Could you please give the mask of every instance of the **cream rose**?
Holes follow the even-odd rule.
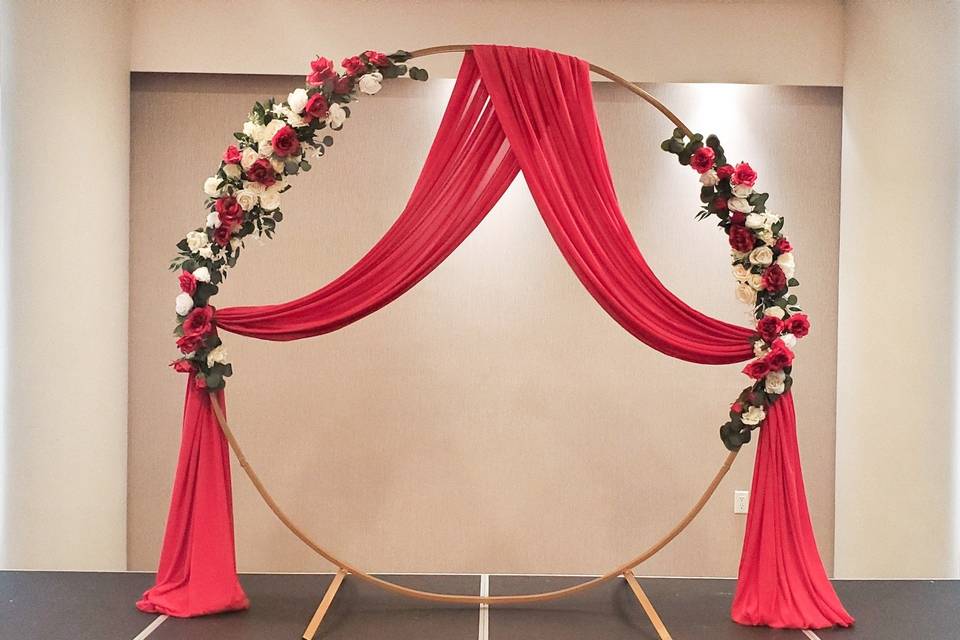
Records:
[[[719,181],[719,177],[714,169],[710,169],[704,173],[700,175],[699,181],[705,186],[712,187],[717,185]]]
[[[282,119],[274,118],[265,126],[263,131],[262,140],[268,142],[272,139],[277,132],[287,125]]]
[[[266,187],[258,182],[248,181],[243,182],[243,189],[254,193],[259,194],[265,191]]]
[[[264,191],[260,196],[260,205],[265,210],[273,210],[280,207],[280,197],[279,188],[272,186]]]
[[[738,185],[733,185],[731,191],[734,196],[740,198],[746,198],[753,193],[753,188],[745,185],[740,184]]]
[[[764,409],[758,406],[750,406],[741,416],[742,423],[749,426],[753,426],[757,425],[765,419],[766,415]]]
[[[241,156],[241,165],[244,170],[249,169],[259,158],[257,151],[249,147],[243,149]]]
[[[234,180],[239,179],[241,174],[241,169],[239,165],[230,163],[232,164],[225,164],[223,167],[223,172],[228,179]]]
[[[215,210],[207,215],[206,223],[206,227],[211,228],[218,228],[222,225],[218,214]]]
[[[782,371],[772,371],[765,376],[765,389],[766,393],[781,394],[785,391],[785,382],[786,374]]]
[[[779,256],[776,261],[781,268],[787,278],[791,278],[794,277],[795,271],[795,260],[792,252],[784,253]]]
[[[746,282],[752,288],[756,291],[760,291],[764,288],[762,275],[760,274],[750,273],[748,278]]]
[[[248,120],[243,126],[243,134],[249,137],[256,141],[260,139],[262,135],[263,126]]]
[[[768,349],[766,343],[762,340],[756,340],[753,345],[753,349],[755,357],[759,358],[766,354]]]
[[[381,73],[377,72],[362,75],[358,83],[358,87],[361,92],[369,95],[373,95],[377,93],[381,90],[383,77]]]
[[[328,126],[334,129],[338,129],[342,127],[347,117],[346,113],[342,106],[337,103],[332,103],[329,108],[327,119]]]
[[[203,258],[209,259],[213,257],[213,249],[209,244],[203,247],[202,247],[195,252]]]
[[[238,205],[245,211],[249,211],[255,207],[258,201],[258,194],[255,192],[245,188],[237,192],[235,196]]]
[[[209,282],[211,278],[210,272],[207,267],[201,267],[194,270],[192,274],[197,281],[202,282]]]
[[[216,363],[227,363],[228,354],[224,346],[221,344],[210,351],[207,355],[207,366],[211,367]]]
[[[205,180],[203,187],[203,190],[205,194],[211,197],[215,197],[219,194],[219,190],[218,185],[220,184],[220,180],[216,177],[210,177]]]
[[[191,231],[186,236],[188,247],[191,252],[198,252],[200,249],[209,245],[209,238],[205,232]]]
[[[766,245],[771,247],[776,244],[776,238],[771,230],[762,229],[755,233],[759,239]]]
[[[258,153],[260,157],[269,158],[273,155],[273,148],[272,143],[264,141],[266,142],[261,142],[258,146]]]
[[[732,271],[735,278],[738,282],[742,282],[747,280],[749,278],[750,274],[749,270],[741,264],[737,263],[738,264],[733,265]]]
[[[763,229],[765,222],[763,214],[751,213],[746,216],[745,222],[745,226],[752,229]]]
[[[771,316],[782,319],[784,317],[785,313],[784,309],[778,306],[773,306],[768,308],[764,311],[764,315]]]
[[[294,113],[299,114],[303,113],[308,100],[308,96],[306,90],[302,88],[299,88],[288,94],[288,99],[287,101],[290,108]]]
[[[185,292],[181,292],[175,299],[175,305],[176,313],[180,316],[185,316],[190,312],[194,305],[193,299],[191,295]]]
[[[763,266],[769,265],[773,262],[774,258],[772,250],[767,246],[763,246],[755,248],[751,251],[748,258],[751,264]]]
[[[741,283],[737,285],[735,293],[737,299],[743,303],[752,305],[756,303],[756,292],[749,284]]]
[[[727,205],[730,210],[745,213],[750,213],[754,208],[748,203],[746,199],[737,197],[732,197],[727,201]]]

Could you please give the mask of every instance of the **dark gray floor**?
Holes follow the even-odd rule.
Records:
[[[157,617],[135,610],[134,601],[153,582],[151,574],[16,572],[0,572],[0,640],[133,640]],[[836,587],[848,609],[859,619],[854,629],[816,631],[814,637],[824,640],[960,640],[960,582],[900,581],[837,582]],[[488,637],[492,640],[655,640],[657,636],[624,582],[620,579],[566,599],[524,608],[491,608],[488,613]],[[406,600],[347,577],[323,624],[316,640],[477,640],[480,616],[478,607],[449,607]],[[253,606],[247,611],[187,620],[167,619],[150,634],[148,640],[298,640],[332,577],[328,575],[245,575],[240,577]],[[809,640],[802,632],[740,627],[728,620],[733,580],[639,579],[676,640]],[[534,592],[563,587],[583,579],[566,577],[490,576],[490,595]],[[480,576],[391,576],[392,581],[422,589],[469,594],[479,593]]]

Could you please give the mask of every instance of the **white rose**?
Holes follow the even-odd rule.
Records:
[[[206,223],[206,227],[211,228],[219,228],[221,225],[219,214],[215,211],[208,213]]]
[[[282,119],[274,118],[264,128],[262,139],[263,141],[267,141],[271,140],[277,132],[287,125]]]
[[[220,184],[220,180],[216,177],[210,177],[205,180],[203,187],[204,193],[209,196],[214,197],[219,195],[219,190],[218,185]]]
[[[265,191],[266,187],[258,182],[248,181],[243,182],[243,189],[254,193],[259,194]]]
[[[735,278],[738,282],[742,282],[748,279],[751,273],[741,264],[737,263],[732,267],[733,274]]]
[[[194,270],[192,274],[197,281],[202,282],[209,282],[211,277],[208,267],[201,267]]]
[[[752,264],[764,266],[769,265],[773,262],[774,258],[772,250],[767,246],[761,246],[752,250],[749,255],[749,260]]]
[[[766,393],[781,394],[785,391],[785,382],[786,374],[782,371],[774,371],[767,374],[765,378],[765,389]]]
[[[746,198],[753,193],[753,188],[743,185],[733,185],[731,190],[734,196],[740,198]]]
[[[299,114],[303,112],[308,101],[308,96],[306,90],[302,88],[298,88],[289,94],[287,101],[290,108],[294,113]]]
[[[753,426],[757,425],[765,419],[766,415],[764,410],[762,407],[754,406],[750,406],[747,411],[741,415],[741,419],[744,425]]]
[[[788,252],[780,255],[776,261],[781,268],[787,278],[792,278],[795,273],[795,260],[792,252]]]
[[[263,157],[268,158],[273,155],[273,150],[272,143],[268,142],[261,142],[258,146],[258,150],[259,156]]]
[[[236,193],[235,197],[238,204],[244,211],[250,211],[257,204],[258,198],[257,193],[246,188]]]
[[[381,73],[377,72],[374,72],[363,75],[358,82],[358,87],[361,92],[369,95],[373,95],[377,93],[381,90],[383,77]]]
[[[280,207],[280,196],[279,189],[272,186],[265,190],[260,196],[260,201],[261,207],[265,210],[273,210]]]
[[[284,173],[285,161],[283,158],[271,157],[270,160],[271,165],[275,172],[280,173]]]
[[[243,134],[255,140],[258,139],[261,134],[263,127],[248,120],[243,126]]]
[[[249,147],[243,149],[241,156],[241,165],[243,169],[248,170],[259,158],[259,154],[253,149]]]
[[[755,229],[762,229],[765,224],[765,220],[763,214],[751,213],[746,216],[745,224],[748,228]]]
[[[764,288],[762,276],[761,274],[750,273],[746,283],[757,292]]]
[[[767,351],[766,343],[762,340],[756,340],[753,345],[753,349],[755,357],[759,358],[765,355]]]
[[[185,316],[190,312],[194,305],[193,299],[191,295],[185,292],[182,292],[176,297],[175,302],[176,313],[180,316]]]
[[[780,336],[780,338],[786,346],[792,350],[796,346],[797,342],[796,336],[791,333],[785,333]]]
[[[209,259],[213,257],[213,251],[212,247],[208,244],[207,246],[202,247],[195,252],[202,257]]]
[[[700,175],[699,181],[705,186],[712,187],[718,184],[719,179],[715,170],[711,169],[706,172]]]
[[[222,344],[209,351],[207,355],[207,366],[212,367],[216,363],[227,363],[228,354],[225,348]]]
[[[763,229],[756,232],[757,237],[765,244],[772,247],[776,244],[776,238],[770,230]]]
[[[334,129],[338,129],[342,127],[347,117],[346,113],[342,106],[337,103],[333,103],[329,107],[327,119],[328,126]]]
[[[239,178],[241,174],[241,170],[240,166],[236,164],[231,163],[223,165],[223,171],[227,178],[235,180]]]
[[[771,316],[781,319],[783,318],[785,314],[784,309],[778,306],[773,306],[768,308],[764,311],[764,315]]]
[[[733,197],[727,200],[727,205],[730,210],[745,213],[751,212],[754,208],[743,198]]]
[[[736,288],[736,297],[740,302],[753,305],[756,301],[756,292],[749,284],[741,283]]]
[[[242,246],[243,242],[240,238],[236,237],[230,238],[230,247],[231,251],[236,251],[238,247]]]
[[[198,252],[200,249],[209,245],[209,238],[205,232],[191,231],[186,236],[188,247],[191,252]]]

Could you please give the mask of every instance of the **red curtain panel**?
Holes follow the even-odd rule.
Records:
[[[644,343],[672,357],[703,364],[728,364],[752,358],[751,330],[716,320],[692,309],[667,290],[650,269],[632,238],[617,200],[594,107],[587,62],[546,50],[478,45],[465,56],[454,91],[418,181],[403,212],[379,242],[350,269],[327,286],[296,300],[281,304],[217,310],[215,318],[219,329],[262,339],[291,341],[337,330],[387,305],[430,273],[471,233],[521,170],[558,248],[585,287],[616,322]],[[798,628],[819,628],[852,623],[828,580],[816,546],[803,488],[792,399],[788,393],[776,404],[761,431],[733,618],[743,624]],[[194,616],[246,607],[246,600],[236,580],[228,455],[205,392],[188,389],[180,457],[156,586],[146,592],[138,607],[177,616]]]

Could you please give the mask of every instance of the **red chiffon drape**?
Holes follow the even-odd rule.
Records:
[[[291,340],[324,334],[347,325],[388,304],[429,274],[477,226],[521,169],[554,240],[579,279],[610,316],[641,341],[670,356],[704,364],[734,363],[752,357],[751,330],[722,322],[695,311],[667,290],[646,264],[629,231],[617,201],[594,108],[587,64],[578,59],[542,50],[478,45],[464,60],[448,107],[417,183],[403,212],[381,240],[347,272],[326,286],[299,299],[282,304],[217,310],[216,323],[220,329],[262,339]],[[733,618],[744,624],[798,627],[820,627],[851,622],[828,581],[816,547],[805,499],[797,449],[792,399],[788,393],[773,410],[761,435]],[[142,608],[185,617],[246,606],[235,575],[228,463],[225,446],[202,393],[188,390],[181,454],[157,583],[138,604]]]

